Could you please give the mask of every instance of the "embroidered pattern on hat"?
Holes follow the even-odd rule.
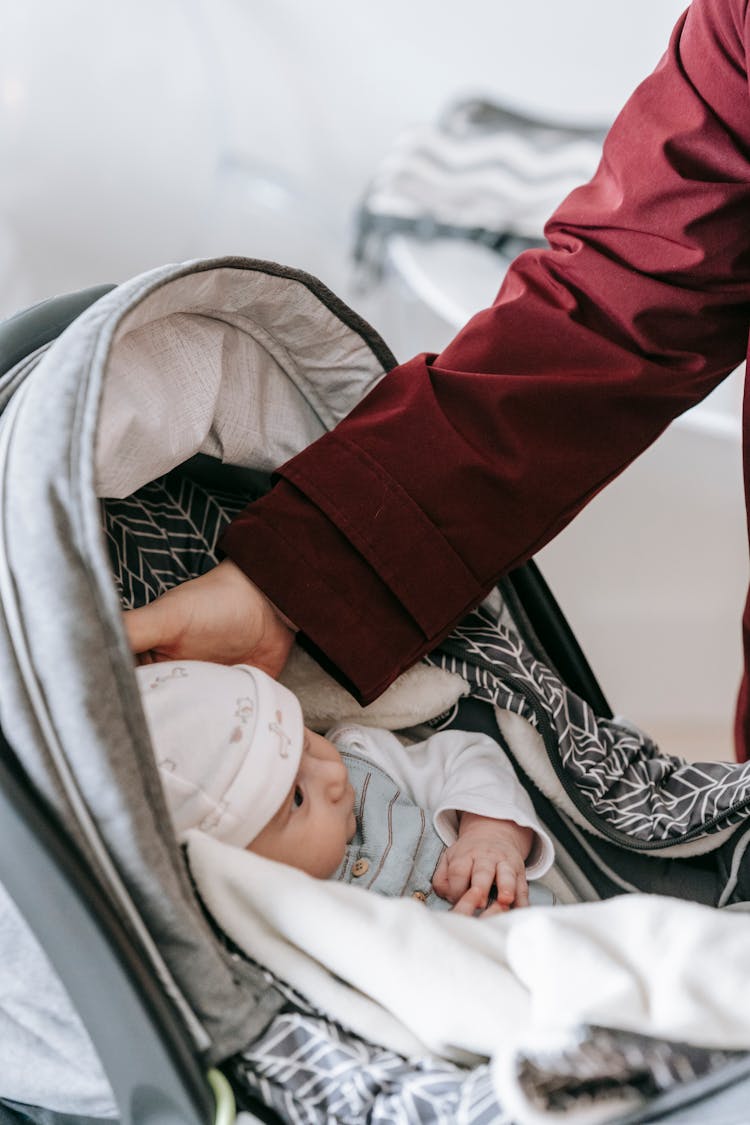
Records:
[[[288,758],[291,744],[291,739],[282,726],[283,718],[281,711],[277,709],[275,713],[275,722],[269,723],[268,729],[271,733],[276,734],[279,740],[278,749],[279,755],[283,758]]]
[[[244,696],[238,698],[236,701],[235,717],[239,718],[245,724],[251,716],[254,715],[255,709],[254,701],[250,697]]]
[[[229,739],[230,743],[235,743],[241,741],[243,734],[242,725],[245,725],[255,712],[255,703],[250,697],[244,696],[236,699],[236,706],[234,717],[240,720],[241,725],[236,726],[232,731]]]

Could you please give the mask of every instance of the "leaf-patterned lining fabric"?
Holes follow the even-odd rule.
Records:
[[[563,774],[565,788],[583,797],[591,813],[616,831],[639,841],[679,842],[687,833],[710,833],[747,820],[750,797],[750,763],[690,762],[661,752],[648,736],[620,722],[597,717],[590,706],[568,688],[551,669],[535,658],[519,635],[504,606],[498,617],[483,606],[468,616],[450,637],[448,648],[429,657],[430,661],[469,680],[472,696],[522,716],[537,729],[549,723]]]
[[[182,582],[206,572],[218,563],[217,542],[223,528],[245,505],[245,500],[233,493],[209,492],[199,484],[177,470],[149,483],[127,498],[102,500],[102,522],[114,574],[124,610],[140,607]]]

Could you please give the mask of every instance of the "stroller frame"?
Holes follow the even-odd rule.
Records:
[[[135,942],[92,878],[80,853],[58,821],[56,815],[33,790],[5,736],[0,729],[0,878],[41,944],[65,986],[96,1047],[120,1111],[122,1125],[152,1121],[200,1125],[213,1121],[220,1125],[234,1118],[234,1100],[227,1082],[217,1070],[205,1071],[200,1065],[182,1021],[150,971]],[[0,376],[21,359],[52,341],[89,306],[114,287],[107,284],[48,300],[20,313],[0,325]],[[23,1113],[0,1102],[0,1121],[27,1121]],[[14,857],[25,856],[22,874]],[[128,1047],[123,1048],[123,1027],[127,1027]],[[102,992],[109,998],[106,1007],[101,1004]],[[117,1019],[107,1018],[110,1011],[118,1012]]]
[[[178,1010],[162,989],[132,933],[110,905],[88,869],[85,859],[44,799],[35,792],[8,741],[0,729],[0,877],[52,963],[92,1038],[113,1091],[123,1125],[148,1122],[227,1125],[234,1115],[233,1097],[224,1077],[217,1071],[206,1073]],[[568,684],[601,715],[612,716],[608,703],[574,635],[535,564],[531,561],[511,574],[510,580],[525,618],[524,625]],[[101,286],[45,301],[0,324],[0,376],[20,360],[48,344],[113,286]],[[688,1111],[706,1097],[750,1080],[749,1060],[688,1088],[658,1097],[630,1121],[644,1123],[669,1118],[676,1106],[690,1113],[679,1120],[706,1121]],[[0,1100],[0,1123],[35,1121],[34,1112]],[[260,1104],[246,1107],[263,1120],[279,1120],[275,1112]],[[44,1122],[83,1120],[43,1110]],[[24,855],[24,871],[20,871],[15,856]]]

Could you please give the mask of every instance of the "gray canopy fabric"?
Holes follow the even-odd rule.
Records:
[[[199,452],[248,467],[269,470],[338,422],[396,361],[378,336],[317,280],[269,263],[233,258],[161,267],[116,288],[85,312],[53,344],[18,364],[0,384],[0,713],[6,737],[35,785],[57,811],[122,917],[129,923],[209,1062],[240,1049],[263,1029],[282,1001],[251,966],[233,961],[213,937],[196,902],[172,833],[153,761],[101,528],[99,498],[125,495]],[[0,1054],[13,1044],[14,1072],[0,1078],[0,1097],[101,1117],[115,1113],[104,1076],[97,1071],[85,1033],[21,918],[9,907],[0,919],[0,987],[35,967],[23,1019],[5,1013],[0,1023]],[[71,1059],[88,1060],[75,1083],[70,1082]]]

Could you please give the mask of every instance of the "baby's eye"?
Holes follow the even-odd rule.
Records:
[[[303,804],[304,798],[304,794],[299,786],[295,786],[293,798],[293,803],[295,807],[299,807]]]

